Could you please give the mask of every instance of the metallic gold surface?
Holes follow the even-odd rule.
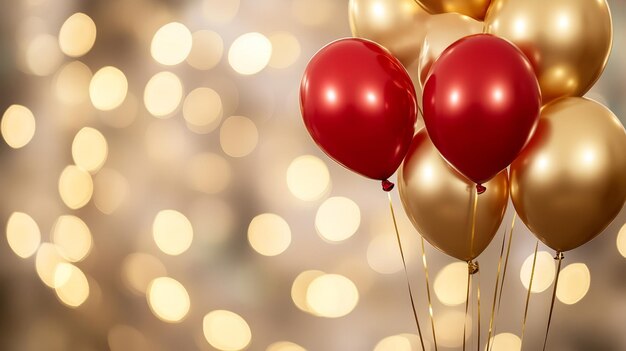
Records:
[[[418,3],[426,10],[433,14],[451,13],[454,12],[469,16],[479,20],[483,20],[492,0],[414,0]]]
[[[485,193],[478,196],[475,239],[471,241],[472,209],[471,193],[475,191],[475,185],[450,167],[440,155],[430,140],[424,128],[416,134],[408,154],[400,170],[398,178],[400,196],[406,212],[413,224],[424,238],[437,248],[449,255],[463,261],[473,260],[488,246],[500,225],[507,205],[508,195],[508,179],[506,170],[501,172],[484,185],[488,188]]]
[[[417,60],[427,28],[427,23],[431,15],[412,0],[349,0],[349,14],[350,26],[353,36],[364,38],[374,41],[385,47],[407,67],[412,63]]]
[[[485,19],[488,32],[512,41],[526,54],[535,69],[541,88],[544,104],[556,98],[566,96],[582,96],[592,87],[605,68],[612,45],[612,22],[609,8],[605,0],[494,0]]]
[[[620,211],[626,198],[626,131],[611,111],[597,102],[583,98],[565,98],[544,107],[535,135],[527,147],[511,165],[511,196],[516,210],[521,219],[540,240],[553,249],[560,252],[571,250],[591,240],[603,230]]]
[[[423,87],[430,69],[432,65],[446,48],[456,41],[466,36],[481,33],[483,29],[483,23],[466,16],[455,13],[448,13],[432,16],[428,23],[428,31],[424,39],[419,58],[419,64],[418,68],[420,84]]]

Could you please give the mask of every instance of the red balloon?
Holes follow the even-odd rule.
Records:
[[[347,168],[367,177],[384,181],[393,174],[401,163],[410,145],[414,132],[414,125],[416,121],[416,96],[413,84],[402,64],[385,49],[374,42],[358,38],[350,38],[336,41],[322,48],[310,61],[305,71],[300,90],[301,109],[305,125],[314,140],[327,155]]]
[[[432,141],[444,158],[460,172],[478,185],[486,182],[508,166],[517,156],[530,139],[537,124],[541,105],[541,95],[537,79],[528,60],[520,50],[506,40],[487,34],[479,34],[460,39],[445,50],[433,65],[424,87],[423,102],[425,125]]]

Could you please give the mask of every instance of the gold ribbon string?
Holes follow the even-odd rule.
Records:
[[[438,347],[436,335],[434,317],[433,308],[430,289],[429,272],[427,262],[424,239],[422,236],[420,236],[421,240],[422,258],[425,276],[428,304],[429,309],[430,319],[432,330],[432,334],[434,342],[435,351],[438,351]]]
[[[421,329],[417,312],[410,282],[403,248],[399,232],[392,200],[391,196],[389,192],[387,192],[389,203],[391,213],[395,231],[398,244],[402,260],[406,280],[413,314],[420,340],[422,351],[426,351],[424,343]]]
[[[523,344],[525,334],[526,324],[529,306],[530,297],[531,295],[534,276],[536,266],[536,262],[539,242],[537,241],[535,247],[533,261],[532,265],[531,274],[528,290],[526,298],[524,314],[522,327],[521,342],[521,347]],[[520,346],[520,350],[522,349]]]
[[[469,301],[472,282],[472,278],[471,267],[472,262],[468,260],[468,267],[467,288],[466,292],[465,311],[464,327],[463,332],[463,351],[466,351],[466,336],[467,320],[469,309]]]
[[[478,268],[478,264],[476,261],[477,269],[477,285],[476,283],[477,289],[477,323],[478,327],[477,338],[477,351],[481,351],[481,308],[480,287],[480,271]]]
[[[477,272],[477,264],[476,264],[470,260],[468,262],[468,282],[466,296],[465,317],[463,335],[463,350],[466,351],[466,340],[467,322],[469,302],[470,292],[472,279],[472,275]],[[470,254],[474,255],[473,254],[476,224],[477,213],[478,193],[477,187],[474,187],[472,194],[472,202],[473,200],[472,213],[470,243]]]
[[[504,229],[501,250],[498,262],[496,279],[494,291],[493,300],[488,332],[487,345],[486,351],[489,351],[491,344],[491,337],[493,329],[493,325],[495,314],[498,292],[502,261],[504,256],[504,251],[506,239],[506,228]]]
[[[564,257],[562,252],[557,252],[555,258],[558,262],[557,266],[557,270],[552,297],[549,315],[544,342],[543,351],[547,350],[546,349],[551,322],[555,303],[556,295],[558,284],[561,268],[562,261]]]

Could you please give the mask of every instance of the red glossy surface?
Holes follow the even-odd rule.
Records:
[[[446,49],[432,67],[424,88],[423,101],[424,121],[431,139],[444,158],[460,172],[468,178],[478,184],[488,181],[512,162],[529,140],[537,124],[541,103],[541,97],[538,84],[530,63],[521,51],[507,41],[488,34],[479,34],[461,39]]]
[[[416,97],[413,85],[407,73],[399,61],[379,45],[363,39],[351,38],[336,41],[321,49],[310,61],[305,71],[300,90],[301,109],[305,125],[316,143],[333,159],[349,169],[370,178],[384,180],[391,176],[400,165],[412,140],[416,118]]]

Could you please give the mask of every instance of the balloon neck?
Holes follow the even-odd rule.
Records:
[[[382,188],[385,192],[389,192],[394,188],[395,184],[386,179],[382,181]]]
[[[557,252],[554,258],[556,260],[563,260],[565,257],[563,253],[561,252]]]
[[[479,263],[476,261],[468,261],[468,271],[470,275],[473,275],[479,272]]]
[[[481,184],[476,184],[476,189],[478,194],[481,194],[485,192],[486,191],[486,187]]]

